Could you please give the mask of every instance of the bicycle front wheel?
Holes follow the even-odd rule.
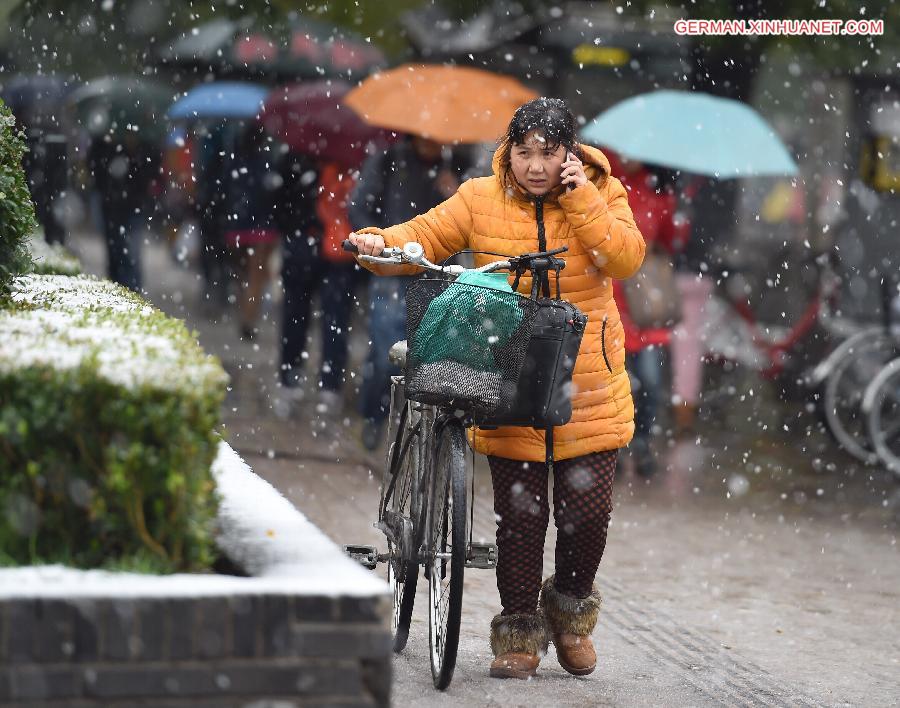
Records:
[[[463,580],[466,558],[466,477],[465,454],[466,444],[463,427],[458,419],[452,418],[440,428],[433,461],[428,530],[429,626],[429,635],[432,675],[435,688],[442,690],[449,686],[456,664],[462,604]]]
[[[896,359],[889,364],[875,377],[865,395],[865,407],[867,411],[869,433],[877,456],[893,474],[900,477],[900,359]]]

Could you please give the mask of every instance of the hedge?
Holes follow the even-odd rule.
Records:
[[[25,149],[23,133],[15,131],[15,118],[0,99],[0,300],[8,298],[13,278],[30,270],[30,261],[25,242],[37,226],[34,209],[22,166],[22,159]]]
[[[217,360],[205,354],[184,324],[161,313],[137,295],[113,283],[88,277],[32,275],[20,278],[9,302],[0,309],[0,565],[59,562],[78,567],[109,567],[166,572],[208,569],[215,556],[213,540],[217,499],[210,467],[216,453],[221,406],[228,378]]]

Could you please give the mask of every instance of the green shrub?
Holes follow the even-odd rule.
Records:
[[[33,205],[22,167],[22,157],[25,149],[23,135],[15,132],[15,119],[4,103],[0,100],[0,300],[8,298],[13,280],[16,276],[29,270],[30,260],[26,247],[26,240],[37,226]]]
[[[59,562],[81,567],[140,567],[165,572],[207,569],[215,557],[213,538],[217,501],[210,468],[217,449],[219,417],[227,378],[218,361],[206,355],[182,322],[165,316],[135,294],[115,284],[83,276],[22,276],[8,304],[0,310],[0,564]]]

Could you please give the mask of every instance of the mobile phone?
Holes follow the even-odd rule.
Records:
[[[572,182],[570,182],[565,185],[568,192],[575,188],[575,184]],[[567,151],[566,156],[566,161],[570,161],[574,157],[571,152]]]

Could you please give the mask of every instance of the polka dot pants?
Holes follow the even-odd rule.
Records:
[[[549,519],[548,470],[545,462],[525,462],[489,456],[497,524],[497,544],[498,548],[497,581],[504,615],[536,613],[541,582],[544,542]],[[554,462],[553,484],[554,520],[558,532],[555,553],[555,584],[560,593],[583,599],[589,595],[605,546],[612,505],[612,491],[618,449]]]

